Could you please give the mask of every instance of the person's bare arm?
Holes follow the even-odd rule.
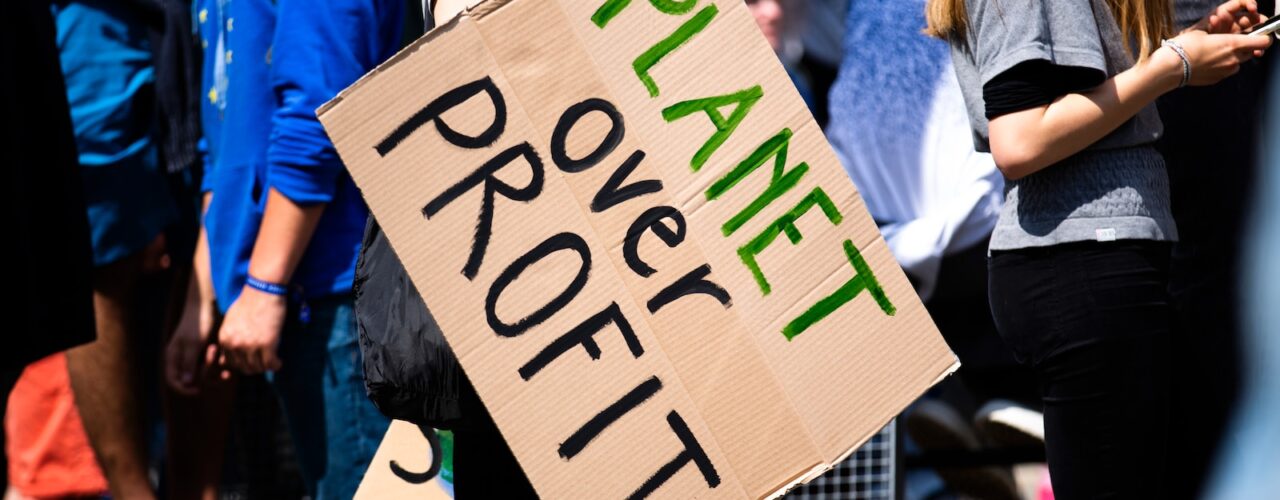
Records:
[[[219,341],[227,365],[246,373],[258,373],[281,368],[281,363],[277,354],[277,348],[288,308],[288,297],[263,292],[245,285],[235,303],[229,308],[219,334]],[[249,263],[249,274],[255,278],[273,283],[288,284],[308,245],[323,212],[326,204],[299,205],[272,188],[269,193],[260,228]]]
[[[166,382],[178,394],[193,395],[199,392],[201,385],[201,359],[209,347],[216,314],[215,294],[212,284],[207,233],[201,223],[192,266],[192,273],[189,279],[186,302],[179,321],[167,345],[164,362]],[[212,193],[205,193],[202,199],[202,218],[212,198]]]
[[[303,255],[314,233],[326,205],[322,203],[303,206],[295,203],[272,188],[269,193],[259,233],[250,260],[249,273],[256,278],[275,283],[288,283]]]
[[[1183,62],[1174,50],[1163,46],[1145,60],[1089,91],[1064,95],[1050,104],[999,116],[990,121],[989,130],[991,151],[998,167],[1007,178],[1016,180],[1036,172],[1081,151],[1109,134],[1161,95],[1177,87],[1182,79]],[[1270,38],[1230,34],[1209,34],[1202,31],[1188,31],[1175,39],[1185,47],[1192,65],[1192,85],[1210,85],[1238,71],[1239,65],[1270,45]]]

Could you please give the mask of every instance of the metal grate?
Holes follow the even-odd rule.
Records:
[[[784,497],[789,500],[896,500],[896,421],[890,423],[848,458],[820,477],[806,484],[796,487]]]

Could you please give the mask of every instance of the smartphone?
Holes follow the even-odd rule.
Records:
[[[1250,30],[1249,34],[1252,35],[1264,36],[1272,34],[1280,30],[1280,15],[1270,18],[1262,23],[1255,26]]]

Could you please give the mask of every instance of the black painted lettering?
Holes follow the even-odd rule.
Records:
[[[699,294],[704,294],[715,298],[726,310],[732,306],[731,298],[728,292],[717,284],[707,279],[711,271],[710,265],[703,265],[682,277],[661,291],[648,301],[647,308],[651,314],[655,314],[665,306],[684,296]]]
[[[399,478],[411,484],[423,484],[429,481],[439,473],[443,462],[439,437],[432,428],[420,425],[417,428],[428,441],[430,448],[431,463],[427,471],[420,473],[411,472],[404,468],[395,460],[389,461],[389,466],[393,474]]]
[[[575,347],[582,346],[593,360],[600,360],[601,350],[593,336],[611,324],[616,325],[633,356],[637,358],[644,354],[644,349],[618,304],[615,302],[600,312],[592,316],[554,341],[518,370],[521,377],[527,381],[556,359]]]
[[[659,206],[648,209],[637,218],[629,228],[623,243],[623,252],[624,260],[630,269],[638,275],[645,278],[657,272],[638,255],[638,247],[641,237],[646,230],[650,231],[657,236],[670,248],[674,248],[684,240],[686,233],[686,224],[682,214],[675,208],[668,206]],[[671,219],[676,225],[674,230],[664,223],[662,219]]]
[[[491,285],[485,301],[485,308],[488,324],[496,334],[506,337],[514,337],[547,320],[572,301],[587,283],[591,267],[591,255],[586,242],[578,235],[566,232],[552,236],[510,264],[495,280]],[[559,251],[574,251],[580,258],[580,267],[572,282],[556,297],[529,315],[513,323],[505,322],[497,316],[496,305],[498,300],[512,283],[532,265]]]
[[[651,179],[634,182],[624,186],[623,183],[643,160],[646,155],[643,151],[637,150],[630,155],[613,173],[593,198],[591,208],[593,212],[599,213],[629,200],[661,191],[663,187],[662,181]]]
[[[486,77],[460,86],[444,94],[432,101],[400,125],[374,147],[380,156],[385,156],[392,151],[411,134],[428,123],[433,122],[438,132],[451,144],[468,149],[476,149],[490,146],[500,137],[504,130],[507,118],[505,99],[490,77]],[[495,114],[494,121],[478,136],[470,136],[457,131],[440,117],[443,113],[482,93],[487,93],[494,107]]]
[[[541,192],[543,186],[544,174],[542,161],[529,143],[525,142],[512,147],[500,153],[462,180],[449,188],[426,205],[422,210],[423,215],[429,219],[435,215],[446,206],[477,186],[483,185],[483,196],[470,254],[463,270],[463,275],[471,281],[475,278],[483,262],[491,234],[495,194],[499,194],[512,201],[527,202],[536,198]],[[532,176],[527,186],[516,188],[498,179],[495,174],[517,159],[524,157],[531,170]]]
[[[593,417],[560,445],[558,452],[562,458],[569,460],[578,454],[594,439],[598,436],[608,427],[635,408],[649,399],[662,389],[662,383],[657,376],[653,376]]]
[[[582,172],[596,165],[617,148],[625,134],[625,127],[622,115],[613,104],[602,99],[592,98],[569,107],[560,117],[554,129],[551,139],[551,154],[553,161],[560,170],[570,173]],[[582,118],[590,112],[601,112],[611,121],[610,129],[600,143],[590,154],[578,159],[571,158],[567,151],[567,141],[568,135]]]
[[[710,459],[687,425],[677,412],[673,411],[668,414],[667,419],[673,432],[683,444],[685,448],[669,462],[661,467],[633,493],[627,499],[640,499],[648,497],[682,468],[690,463],[694,463],[710,488],[715,488],[720,484],[721,480]]]

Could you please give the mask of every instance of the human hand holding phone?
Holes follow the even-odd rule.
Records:
[[[1268,36],[1280,31],[1280,16],[1276,16],[1252,27],[1248,32],[1250,35],[1257,36]]]
[[[1186,29],[1183,33],[1194,30],[1198,30],[1211,34],[1242,34],[1247,32],[1256,25],[1264,21],[1268,18],[1259,12],[1257,0],[1230,0],[1221,4],[1194,25]]]

